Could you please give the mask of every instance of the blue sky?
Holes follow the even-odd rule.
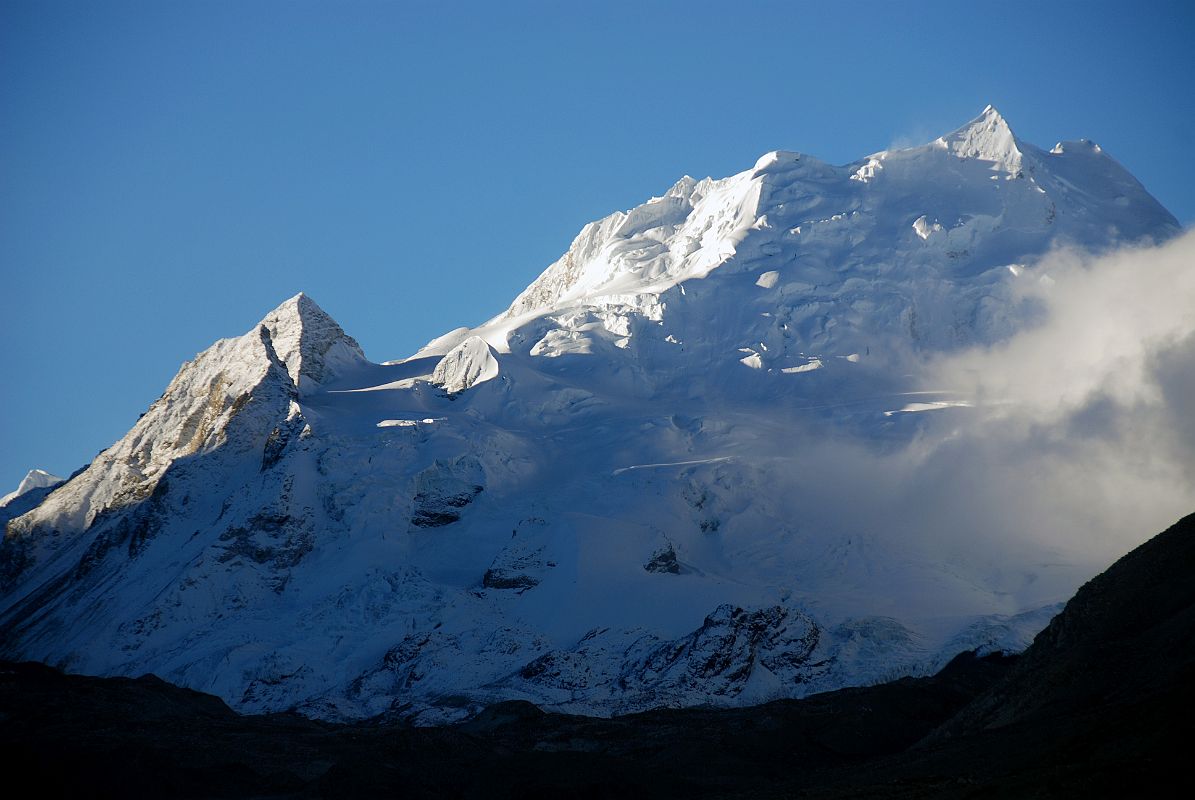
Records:
[[[583,223],[658,195],[683,174],[723,176],[748,168],[764,151],[785,147],[841,164],[894,144],[929,141],[995,103],[1021,138],[1048,147],[1059,139],[1093,138],[1134,173],[1185,225],[1195,222],[1192,157],[1195,128],[1195,5],[1189,3],[1013,2],[991,4],[851,2],[820,3],[626,2],[581,3],[17,2],[0,1],[0,358],[0,492],[36,465],[66,475],[122,435],[186,360],[218,338],[243,333],[280,301],[303,289],[337,318],[375,360],[403,357],[437,334],[496,314],[567,246]]]

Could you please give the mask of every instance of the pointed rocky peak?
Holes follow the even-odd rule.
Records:
[[[13,500],[37,489],[49,488],[62,483],[64,479],[41,469],[35,469],[28,472],[15,491],[0,497],[0,506],[6,505]]]
[[[1017,139],[1005,119],[994,106],[988,105],[980,115],[962,127],[937,141],[960,158],[971,158],[994,163],[998,169],[1014,174],[1019,172],[1023,155]]]
[[[364,354],[356,341],[345,333],[338,323],[307,295],[301,292],[277,307],[262,320],[258,328],[268,335],[270,346],[300,391],[326,381],[346,367],[364,360]]]
[[[282,335],[291,327],[319,329],[329,327],[339,327],[333,318],[329,315],[307,294],[300,292],[281,303],[263,318],[262,323]]]

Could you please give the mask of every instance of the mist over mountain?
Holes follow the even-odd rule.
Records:
[[[219,341],[187,364],[126,436],[8,525],[0,554],[0,654],[102,676],[153,673],[252,711],[295,709],[311,716],[352,719],[390,711],[424,724],[460,719],[497,700],[524,699],[560,711],[606,715],[663,706],[737,706],[939,670],[959,651],[1020,651],[1085,579],[1190,507],[1195,491],[1195,433],[1183,406],[1195,385],[1195,239],[1098,145],[1078,140],[1043,150],[1021,140],[993,107],[959,129],[923,146],[877,153],[841,167],[780,150],[725,180],[682,178],[658,197],[585,226],[566,253],[489,323],[446,333],[406,359],[376,363],[307,295],[292,296],[243,336]]]

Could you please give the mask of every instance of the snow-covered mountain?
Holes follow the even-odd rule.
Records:
[[[743,704],[931,670],[964,648],[1022,648],[1087,574],[1043,543],[1000,565],[934,541],[857,527],[839,513],[859,486],[828,497],[816,480],[819,454],[843,440],[872,451],[917,446],[930,410],[965,426],[968,397],[919,383],[915,365],[938,353],[1001,340],[1034,321],[1035,308],[1015,291],[1045,253],[1068,244],[1092,250],[1173,236],[1180,226],[1129,174],[1091,142],[1065,142],[1046,152],[1017,139],[991,107],[963,128],[921,147],[884,152],[841,167],[795,152],[768,152],[749,170],[721,180],[683,178],[658,198],[585,226],[569,249],[499,315],[478,328],[452,330],[407,359],[377,364],[305,294],[289,299],[242,337],[221,340],[187,364],[128,434],[32,510],[8,522],[0,559],[0,653],[96,674],[157,674],[253,711],[295,708],[313,715],[352,717],[394,710],[426,722],[455,718],[496,699],[521,698],[564,710],[604,714],[664,705]]]
[[[40,503],[50,491],[65,481],[62,478],[40,469],[33,469],[28,472],[16,489],[0,498],[0,525],[6,524],[9,520],[25,513]]]
[[[35,469],[28,472],[14,491],[0,497],[0,507],[7,506],[13,501],[38,489],[49,489],[63,482],[62,478],[40,469]]]

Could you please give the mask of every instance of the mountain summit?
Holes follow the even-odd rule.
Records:
[[[963,346],[1000,342],[1034,320],[1017,292],[1042,256],[1061,244],[1099,250],[1175,235],[1179,225],[1127,172],[1098,148],[1065,143],[1047,152],[1019,140],[991,107],[958,131],[919,147],[881,152],[840,167],[789,150],[770,152],[739,174],[718,180],[684,177],[658,197],[585,226],[566,252],[492,321],[443,334],[408,359],[377,364],[307,295],[293,296],[241,337],[221,340],[186,364],[128,434],[7,527],[0,555],[0,654],[97,674],[155,674],[220,696],[242,710],[296,709],[313,716],[350,718],[391,711],[425,723],[456,718],[495,700],[517,698],[564,710],[598,715],[676,705],[738,705],[934,670],[962,649],[1021,649],[1086,573],[1043,542],[1029,542],[999,564],[945,535],[930,538],[896,519],[862,522],[843,511],[871,485],[825,484],[831,460],[923,444],[929,410],[965,427],[968,399],[944,387],[918,385],[916,364]]]
[[[939,140],[946,148],[962,159],[973,158],[992,163],[993,167],[1006,174],[1015,176],[1021,172],[1023,154],[1019,147],[1019,142],[1003,117],[993,106],[988,105],[980,115],[963,127]]]
[[[363,353],[355,340],[345,334],[341,327],[309,297],[302,292],[283,303],[263,319],[259,326],[269,332],[270,346],[276,358],[280,360],[298,390],[304,391],[363,359]]]
[[[576,317],[574,326],[556,312],[568,308],[592,309],[617,341],[624,317],[657,321],[660,303],[673,305],[669,327],[683,323],[677,305],[696,306],[676,288],[696,278],[722,297],[723,287],[764,312],[778,301],[785,314],[773,314],[772,325],[787,333],[780,337],[744,319],[732,325],[740,345],[783,369],[802,365],[787,344],[841,347],[844,355],[878,341],[941,348],[998,339],[1011,331],[1007,302],[989,302],[1009,289],[1007,267],[1028,264],[1056,245],[1077,243],[1096,251],[1124,242],[1167,238],[1180,226],[1121,166],[1097,148],[1060,145],[1047,152],[1017,139],[1003,117],[990,105],[978,117],[956,131],[921,147],[882,152],[843,166],[832,166],[805,154],[777,150],[762,156],[753,169],[722,180],[684,178],[659,197],[585,226],[564,255],[541,274],[504,313],[477,330],[434,342],[427,352],[436,354],[466,335],[480,335],[502,352],[513,347],[506,333],[533,318],[556,321],[539,339],[540,355],[595,345],[595,335],[575,327],[589,325],[590,316]],[[700,333],[672,331],[675,340],[725,343],[707,333],[703,308]],[[888,306],[857,321],[850,307],[865,299]],[[763,293],[732,288],[750,274]]]
[[[0,498],[0,506],[4,506],[29,493],[39,489],[49,489],[64,481],[59,477],[40,469],[35,469],[28,472],[14,491]]]

